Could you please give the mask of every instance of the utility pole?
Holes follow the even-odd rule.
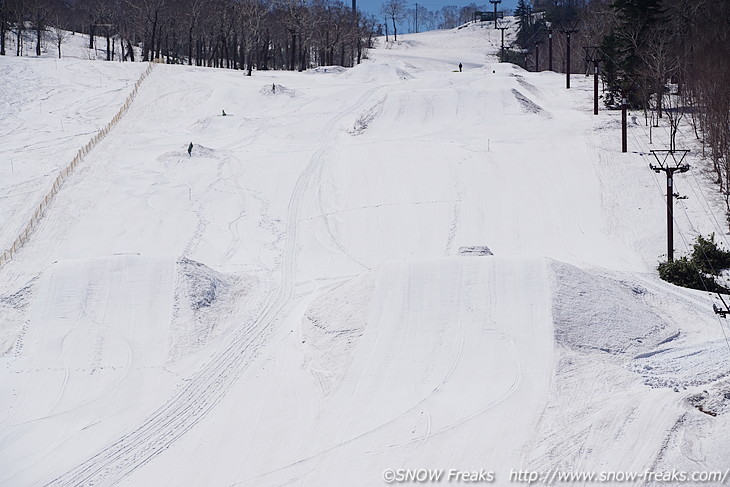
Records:
[[[622,117],[622,152],[627,153],[627,114],[629,95],[637,88],[637,81],[633,77],[628,75],[625,73],[621,73],[621,81],[620,86],[622,97],[621,101]],[[651,131],[650,133],[650,139],[651,137]]]
[[[500,4],[502,0],[489,0],[489,3],[493,4],[494,8],[494,17],[495,29],[499,28],[498,27],[497,22],[497,4]]]
[[[548,22],[548,47],[549,51],[548,56],[548,70],[553,72],[553,31],[552,27]]]
[[[502,31],[501,32],[501,53],[500,62],[505,62],[504,38],[505,29],[509,28],[509,20],[505,20],[500,22],[500,24],[497,28]]]
[[[560,31],[566,35],[567,41],[566,64],[567,62],[566,77],[566,89],[570,89],[571,58],[571,51],[570,47],[571,39],[571,35],[579,31],[577,27],[579,20],[570,20],[560,25]]]
[[[603,61],[602,54],[599,47],[595,46],[584,47],[586,61],[593,63],[594,81],[594,115],[598,115],[599,96],[598,92],[599,82],[599,63]]]
[[[357,8],[356,0],[352,0],[352,29],[353,33],[357,32],[358,21]],[[355,63],[355,58],[357,58],[357,64],[360,64],[361,50],[361,40],[359,35],[357,35],[357,41],[353,47],[356,52],[353,53],[353,67]]]
[[[415,28],[417,34],[418,32],[418,4],[416,1],[415,6]]]
[[[667,256],[668,262],[673,262],[673,199],[675,195],[673,188],[673,174],[676,172],[682,173],[688,171],[691,166],[682,163],[689,150],[651,150],[652,155],[656,158],[658,165],[649,164],[649,167],[657,173],[665,171],[667,179],[667,242],[668,248]]]

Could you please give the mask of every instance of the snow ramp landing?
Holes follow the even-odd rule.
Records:
[[[310,304],[287,348],[278,343],[267,359],[274,363],[286,362],[258,394],[254,380],[229,397],[232,403],[213,414],[231,411],[224,421],[232,432],[251,431],[253,435],[242,442],[232,433],[230,444],[238,457],[238,477],[219,469],[203,468],[213,485],[269,486],[291,484],[314,486],[379,486],[384,468],[478,468],[507,469],[521,464],[548,393],[553,366],[553,334],[547,264],[541,259],[454,257],[434,260],[390,262],[319,295]],[[196,452],[209,451],[213,457],[221,453],[211,442],[210,450],[197,439],[189,448],[192,459]],[[243,397],[265,397],[267,402],[251,410],[244,405]],[[282,416],[281,402],[297,397],[296,409]],[[283,428],[286,432],[286,442],[270,436]],[[182,480],[197,473],[184,471],[172,483]],[[230,421],[256,423],[233,426]]]
[[[86,454],[101,446],[108,435],[117,433],[143,409],[147,399],[165,387],[163,379],[169,374],[162,369],[167,358],[168,337],[175,271],[175,259],[142,258],[137,256],[117,256],[110,258],[74,260],[54,264],[25,290],[30,295],[25,323],[17,335],[13,349],[0,357],[4,365],[0,379],[0,450],[4,451],[0,461],[0,482],[11,477],[11,485],[31,485],[33,481],[25,476],[32,471],[37,475],[64,465],[69,459]]]

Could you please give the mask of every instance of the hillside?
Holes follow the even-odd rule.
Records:
[[[398,44],[380,44],[363,64],[351,69],[323,67],[302,72],[263,71],[246,78],[240,71],[155,64],[126,112],[65,180],[25,244],[0,271],[0,485],[381,486],[385,469],[449,469],[494,471],[495,485],[509,485],[511,471],[563,472],[725,471],[730,429],[730,354],[726,326],[712,311],[712,296],[662,283],[654,270],[665,249],[663,180],[647,168],[649,145],[640,121],[631,124],[630,153],[621,154],[617,113],[592,114],[592,80],[577,75],[569,92],[561,74],[528,72],[496,61],[498,36],[492,29],[473,27],[401,36]],[[69,59],[0,57],[5,82],[0,91],[0,249],[8,249],[73,154],[116,114],[147,65],[87,60],[80,42]],[[677,190],[691,197],[676,203],[677,252],[698,233],[723,235],[722,208],[699,167],[677,178]],[[487,246],[494,255],[462,255],[461,247]]]

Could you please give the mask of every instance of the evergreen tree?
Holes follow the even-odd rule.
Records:
[[[627,97],[630,104],[634,105],[646,102],[639,97],[649,95],[650,89],[636,89],[643,85],[650,85],[652,80],[641,80],[641,70],[642,65],[641,56],[643,50],[647,49],[651,36],[662,35],[661,28],[666,19],[661,0],[614,0],[612,7],[616,13],[618,21],[617,25],[609,35],[604,38],[601,47],[603,53],[607,58],[604,68],[603,77],[609,92],[606,102],[610,105],[618,102],[622,95]]]
[[[519,0],[517,7],[514,12],[518,26],[517,33],[517,43],[521,48],[526,48],[530,38],[532,36],[530,20],[530,12],[529,7],[524,0]]]

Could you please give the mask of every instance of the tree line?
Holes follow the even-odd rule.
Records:
[[[669,150],[679,149],[676,138],[681,125],[690,126],[701,146],[703,157],[710,161],[715,179],[725,200],[727,215],[730,224],[730,2],[715,0],[533,0],[532,4],[525,0],[520,0],[515,13],[518,22],[517,61],[527,69],[536,70],[546,69],[545,45],[549,27],[553,35],[553,70],[565,72],[566,37],[561,33],[567,23],[575,23],[578,30],[572,41],[572,72],[588,72],[589,66],[582,47],[592,46],[600,62],[601,75],[604,86],[604,103],[611,108],[619,108],[624,101],[630,107],[643,110],[647,124],[655,125],[660,118],[666,119],[669,130]],[[535,47],[541,50],[540,66],[535,65]]]
[[[398,26],[404,26],[407,32],[421,32],[439,29],[452,29],[474,20],[475,13],[487,10],[491,11],[491,5],[478,5],[473,2],[464,6],[446,5],[437,10],[430,10],[417,2],[409,5],[405,0],[386,0],[381,4],[380,13],[383,22],[376,25],[377,35],[386,36],[386,42],[392,36],[397,42]]]
[[[106,49],[106,60],[147,61],[158,59],[171,63],[247,70],[249,75],[253,69],[263,70],[270,69],[301,70],[314,66],[329,65],[352,66],[361,61],[372,42],[376,23],[374,17],[336,0],[151,0],[0,0],[0,55],[6,55],[7,39],[13,39],[17,55],[22,55],[22,44],[32,38],[39,56],[43,42],[50,40],[56,45],[60,57],[62,45],[69,31],[89,34],[89,48]]]

